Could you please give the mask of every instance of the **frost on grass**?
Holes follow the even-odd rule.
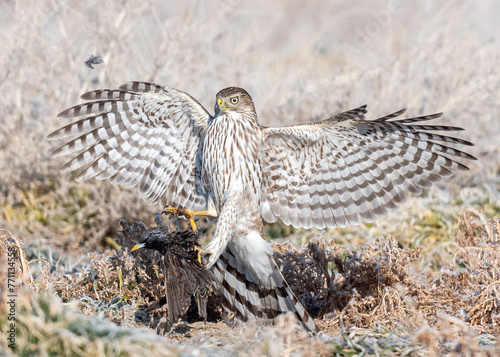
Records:
[[[339,317],[343,319],[344,323],[360,326],[369,326],[377,319],[396,327],[404,317],[398,307],[402,302],[397,300],[411,284],[412,277],[411,264],[417,260],[421,249],[398,249],[397,241],[393,238],[386,239],[379,237],[375,242],[362,247],[357,251],[353,251],[332,242],[325,242],[320,239],[316,239],[300,250],[296,250],[292,245],[276,246],[278,260],[282,262],[285,277],[292,287],[301,293],[302,300],[318,319],[325,317],[330,327],[332,320],[339,321]]]
[[[167,338],[182,341],[188,345],[229,352],[248,351],[268,355],[290,352],[348,355],[363,352],[381,354],[385,351],[418,355],[443,355],[455,353],[474,355],[490,355],[495,347],[499,316],[498,290],[500,271],[500,222],[497,217],[490,219],[471,209],[461,212],[459,231],[454,241],[455,253],[453,260],[435,272],[429,267],[416,271],[422,248],[402,249],[394,238],[377,238],[374,242],[353,250],[318,237],[299,249],[288,243],[274,245],[275,257],[291,287],[324,331],[317,336],[309,336],[292,323],[293,317],[281,316],[276,326],[237,325],[232,329],[221,323],[220,303],[216,298],[211,301],[208,323],[197,322],[196,310],[191,309],[184,317],[181,327],[164,330]],[[59,266],[51,266],[42,258],[37,262],[27,262],[21,241],[4,231],[0,242],[1,264],[4,270],[7,249],[16,250],[19,263],[16,275],[19,283],[21,320],[20,337],[29,352],[33,338],[44,341],[95,331],[93,324],[97,321],[115,332],[99,333],[92,337],[79,335],[82,345],[112,336],[128,336],[129,332],[118,328],[136,329],[154,325],[148,322],[161,320],[166,311],[160,309],[143,320],[138,319],[136,309],[160,298],[164,292],[160,255],[153,251],[142,251],[137,255],[128,253],[129,248],[136,243],[145,227],[138,222],[124,227],[115,240],[123,249],[89,253],[90,262],[84,269],[65,271]],[[50,326],[57,321],[70,321],[61,325],[66,332],[52,330]],[[32,274],[29,269],[36,264],[43,265],[37,274]],[[8,328],[4,318],[0,318],[2,331]],[[72,330],[76,324],[82,326],[78,331]],[[6,311],[3,305],[0,313],[5,317]],[[35,326],[33,321],[50,327]],[[32,311],[21,307],[35,306]]]
[[[4,298],[7,293],[7,251],[15,251],[16,258],[15,286],[15,325],[16,329],[15,344],[15,351],[9,348],[7,339],[1,339],[0,345],[5,353],[14,355],[63,355],[88,356],[123,355],[177,356],[181,353],[191,352],[186,347],[181,348],[176,344],[161,338],[150,330],[143,328],[132,328],[121,327],[104,317],[109,314],[98,314],[94,308],[89,314],[79,297],[87,292],[85,286],[78,285],[72,277],[50,269],[41,270],[41,276],[33,277],[28,270],[31,262],[27,262],[21,240],[13,236],[8,231],[0,230],[0,292]],[[0,330],[5,337],[11,322],[7,318],[8,311],[4,301],[0,306]],[[54,291],[62,286],[66,287],[58,293],[72,297],[70,304],[64,304]],[[111,283],[107,290],[115,290]],[[103,270],[102,265],[95,265]],[[105,271],[100,271],[104,277]]]
[[[405,249],[400,248],[396,239],[379,237],[374,242],[353,250],[317,238],[299,249],[288,243],[274,246],[277,259],[283,267],[283,274],[301,300],[325,328],[338,328],[340,323],[346,326],[369,327],[376,323],[391,328],[417,329],[423,324],[433,325],[437,323],[437,316],[445,314],[462,320],[482,332],[499,333],[497,321],[500,310],[499,302],[500,246],[499,236],[500,224],[498,218],[489,219],[471,208],[461,212],[459,231],[455,240],[456,252],[453,260],[436,272],[432,272],[429,267],[421,271],[416,271],[413,264],[420,258],[421,248]]]

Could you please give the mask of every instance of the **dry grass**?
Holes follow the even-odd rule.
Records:
[[[76,355],[130,355],[158,353],[267,355],[314,354],[351,356],[363,354],[430,355],[494,355],[498,325],[498,216],[500,212],[500,131],[498,91],[500,87],[498,39],[494,37],[499,7],[496,1],[416,2],[277,1],[170,2],[152,1],[75,2],[22,0],[14,2],[0,1],[0,88],[3,97],[0,112],[0,227],[14,233],[3,232],[0,244],[3,281],[6,248],[21,252],[18,276],[19,345],[24,354],[69,351]],[[403,208],[376,223],[323,232],[291,229],[280,224],[265,226],[269,237],[294,244],[275,245],[276,254],[294,288],[311,312],[317,315],[325,334],[312,338],[290,328],[289,317],[283,317],[275,328],[254,326],[231,329],[219,322],[181,324],[166,338],[137,327],[134,306],[142,306],[158,296],[161,268],[156,266],[157,254],[141,253],[142,261],[126,252],[135,237],[133,233],[119,233],[119,218],[153,224],[155,208],[145,204],[135,191],[96,181],[76,184],[71,175],[58,175],[61,162],[52,161],[46,135],[63,124],[56,117],[58,112],[77,103],[79,94],[91,89],[117,86],[130,80],[152,81],[187,91],[211,110],[215,93],[228,85],[244,86],[253,96],[262,125],[281,125],[321,119],[339,111],[368,103],[371,118],[408,106],[408,115],[445,111],[441,122],[467,128],[461,136],[478,144],[470,152],[480,158],[470,172],[447,180],[408,202]],[[101,55],[105,62],[90,70],[83,62],[92,54]],[[124,249],[116,252],[106,241],[115,236]],[[5,304],[0,304],[0,328],[5,331]],[[120,267],[125,284],[120,286],[116,268]],[[164,311],[159,311],[151,323],[157,324]]]
[[[392,330],[406,329],[413,332],[423,326],[433,326],[446,316],[456,323],[460,322],[464,326],[473,326],[476,331],[497,335],[500,331],[497,320],[500,309],[497,298],[500,251],[500,222],[498,218],[488,219],[477,211],[469,209],[461,212],[459,233],[453,243],[456,252],[453,260],[435,272],[430,269],[417,270],[414,263],[422,258],[422,248],[402,249],[394,238],[379,237],[373,242],[354,251],[338,244],[318,238],[299,250],[288,244],[274,246],[287,279],[311,311],[314,311],[319,318],[326,317],[328,322],[321,327],[332,332],[339,329],[338,323],[365,328],[379,324]],[[330,318],[335,318],[337,322],[332,324]]]
[[[174,355],[187,348],[191,353],[201,346],[204,352],[249,355],[288,355],[293,352],[303,355],[354,355],[362,352],[384,354],[390,351],[396,354],[441,356],[451,354],[494,356],[499,331],[498,278],[500,274],[500,220],[488,218],[473,209],[461,212],[459,232],[454,241],[456,252],[454,260],[433,274],[430,269],[419,270],[414,267],[422,252],[422,248],[400,249],[395,239],[381,237],[355,251],[320,237],[299,249],[288,243],[274,246],[276,258],[292,288],[323,330],[317,337],[309,336],[293,322],[294,316],[282,316],[273,327],[262,327],[251,323],[231,330],[220,322],[221,305],[216,296],[212,298],[208,323],[197,322],[196,312],[188,312],[185,322],[166,327],[167,338],[156,338],[142,327],[147,326],[158,331],[163,315],[160,310],[149,316],[134,309],[147,305],[163,296],[161,264],[156,253],[144,252],[136,258],[126,252],[138,239],[145,226],[137,223],[133,226],[125,225],[116,240],[124,244],[124,249],[104,253],[92,252],[88,266],[65,272],[62,266],[49,264],[43,257],[28,262],[22,242],[7,231],[3,231],[0,243],[1,263],[5,278],[8,251],[16,251],[16,280],[18,298],[16,304],[17,347],[22,354],[70,351],[76,355],[114,355],[146,352],[148,343],[164,346]],[[6,333],[8,329],[7,310],[3,304],[0,314],[0,329]],[[42,267],[37,273],[31,273],[33,264]],[[188,347],[183,347],[171,341],[184,342]],[[123,274],[123,285],[119,280],[118,270]]]

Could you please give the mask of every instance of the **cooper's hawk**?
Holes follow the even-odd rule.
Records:
[[[316,330],[315,324],[284,280],[272,256],[272,250],[262,233],[262,217],[269,223],[281,218],[284,223],[307,228],[343,227],[372,221],[405,202],[405,191],[417,194],[445,176],[450,176],[452,169],[469,169],[457,159],[476,159],[471,155],[454,148],[450,144],[473,145],[465,140],[428,132],[462,130],[456,127],[421,124],[442,114],[395,120],[404,110],[371,121],[365,120],[366,106],[341,113],[321,122],[276,128],[260,127],[252,100],[245,90],[233,87],[224,89],[216,95],[215,116],[210,115],[194,98],[184,92],[150,83],[130,82],[115,90],[97,90],[83,94],[81,98],[92,101],[63,111],[59,117],[83,117],[51,134],[49,140],[78,136],[53,152],[54,156],[73,156],[62,168],[63,173],[85,168],[77,177],[78,182],[93,177],[128,186],[138,186],[140,194],[148,201],[196,211],[204,211],[219,217],[214,235],[206,250],[211,253],[208,263],[221,283],[224,305],[243,320],[253,317],[270,322],[281,312],[293,311],[305,328]]]

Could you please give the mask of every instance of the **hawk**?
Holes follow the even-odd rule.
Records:
[[[366,106],[346,111],[319,122],[281,127],[264,127],[259,124],[252,98],[243,88],[229,87],[216,94],[215,114],[211,115],[198,101],[185,92],[151,83],[129,82],[114,90],[94,90],[82,95],[82,99],[91,101],[65,110],[58,116],[78,120],[53,132],[48,139],[74,138],[54,151],[53,156],[71,156],[62,169],[63,173],[82,170],[75,180],[80,181],[95,178],[130,187],[137,186],[140,194],[149,202],[180,208],[187,214],[217,216],[214,236],[205,249],[210,254],[206,264],[219,280],[224,306],[242,320],[253,318],[271,323],[278,314],[292,311],[306,329],[317,330],[316,325],[285,281],[274,259],[271,246],[263,237],[263,220],[274,223],[279,217],[285,224],[307,228],[344,227],[374,220],[385,215],[406,201],[405,191],[417,195],[434,183],[451,174],[454,169],[467,170],[464,159],[476,160],[473,156],[454,147],[458,145],[474,145],[468,141],[434,132],[463,130],[457,127],[422,124],[440,117],[442,113],[397,120],[405,109],[374,120],[366,120]]]

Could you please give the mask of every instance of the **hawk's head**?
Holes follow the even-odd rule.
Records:
[[[216,96],[215,113],[236,112],[242,114],[255,113],[255,108],[252,100],[250,96],[244,89],[236,87],[228,87],[218,92]]]

